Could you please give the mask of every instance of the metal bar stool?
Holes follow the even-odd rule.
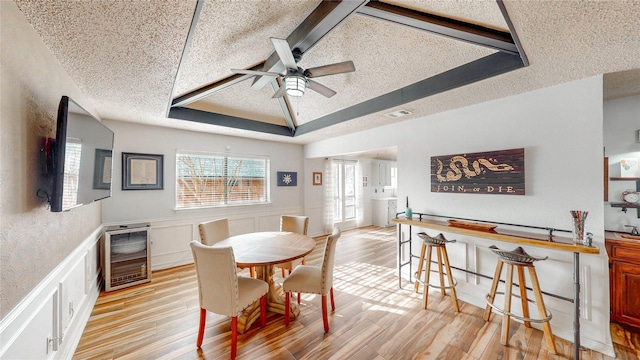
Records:
[[[531,322],[542,323],[544,334],[549,350],[554,353],[557,353],[550,324],[552,315],[545,307],[539,283],[533,262],[546,259],[549,257],[537,258],[527,254],[520,246],[512,251],[503,251],[493,245],[488,248],[499,257],[490,291],[486,298],[487,305],[484,314],[484,320],[489,321],[492,309],[502,314],[501,345],[507,345],[509,337],[510,318],[512,317],[523,321],[526,327],[531,327]],[[511,300],[512,296],[518,296],[512,294],[513,278],[513,273],[514,265],[517,270],[520,293],[520,297],[522,304],[522,315],[515,314],[511,312]],[[532,284],[532,290],[535,297],[535,302],[527,298],[527,291],[523,268],[527,267]],[[506,263],[508,267],[505,282],[505,292],[496,292],[499,283],[503,265]],[[536,303],[540,316],[546,316],[543,318],[535,319],[529,317],[529,302]],[[501,294],[505,296],[503,309],[497,308],[493,303],[496,294]]]
[[[432,237],[423,232],[416,234],[423,240],[417,272],[415,273],[416,282],[414,286],[414,290],[417,294],[419,288],[419,284],[423,284],[423,308],[426,309],[428,302],[428,287],[433,287],[441,290],[442,295],[446,295],[446,289],[450,289],[453,305],[456,312],[460,311],[457,299],[455,287],[458,282],[453,278],[446,249],[446,243],[452,243],[457,240],[447,240],[441,233],[434,237]],[[429,282],[431,269],[432,248],[435,248],[436,252],[440,285],[436,285]],[[444,284],[443,260],[449,285]],[[424,281],[420,280],[425,260],[426,260],[426,267],[424,270],[425,276]]]

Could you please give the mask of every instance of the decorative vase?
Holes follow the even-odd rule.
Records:
[[[405,214],[405,218],[410,219],[412,218],[412,210],[409,206],[408,195],[406,198],[406,205]]]
[[[583,211],[574,210],[570,211],[571,215],[572,215],[574,228],[573,229],[573,239],[575,244],[584,244],[585,239],[585,235],[584,228],[586,218],[588,214],[588,211]]]

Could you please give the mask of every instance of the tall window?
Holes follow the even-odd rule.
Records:
[[[334,189],[334,199],[333,203],[334,209],[334,222],[338,223],[355,220],[356,216],[356,161],[334,160],[332,166],[332,170]]]
[[[188,152],[178,150],[176,158],[176,208],[191,208],[248,204],[269,203],[269,159],[265,157],[230,156],[226,154]]]

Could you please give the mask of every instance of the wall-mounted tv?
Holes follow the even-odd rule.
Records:
[[[51,211],[56,212],[65,211],[78,206],[91,203],[111,196],[112,161],[114,133],[107,127],[67,96],[62,96],[58,110],[56,137],[52,153],[53,187],[50,199]]]

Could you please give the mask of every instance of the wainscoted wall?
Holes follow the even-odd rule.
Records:
[[[102,282],[101,266],[102,226],[99,226],[73,251],[50,272],[0,323],[0,359],[12,360],[17,359],[71,359],[100,291]]]
[[[92,106],[54,56],[45,46],[19,10],[13,1],[0,1],[1,50],[0,85],[0,239],[0,319],[5,320],[24,300],[37,287],[103,222],[100,204],[89,205],[63,213],[53,213],[49,211],[46,200],[35,195],[40,188],[51,194],[51,178],[45,173],[45,154],[41,149],[42,138],[55,137],[57,107],[62,95],[68,95],[91,112]],[[44,338],[36,342],[44,347]]]
[[[189,244],[192,240],[199,240],[198,223],[222,217],[229,218],[231,236],[260,231],[275,231],[279,230],[280,216],[288,214],[294,215],[303,213],[303,208],[289,208],[273,210],[260,209],[246,211],[242,214],[209,216],[203,216],[173,219],[145,219],[132,222],[118,222],[117,225],[142,222],[148,222],[150,226],[149,234],[151,242],[151,270],[158,270],[193,263],[192,253]]]
[[[409,197],[414,212],[571,230],[572,226],[569,210],[587,210],[586,231],[594,233],[594,244],[600,248],[601,255],[581,255],[581,276],[584,283],[583,293],[582,342],[584,346],[612,355],[613,351],[609,328],[608,267],[604,246],[603,185],[602,151],[603,147],[603,120],[602,77],[595,77],[483,103],[430,116],[305,145],[305,158],[317,158],[397,146],[398,150],[398,199]],[[526,196],[430,193],[430,157],[449,154],[504,150],[525,147]],[[526,247],[527,251],[535,255],[549,255],[551,259],[537,264],[543,291],[572,298],[572,255]],[[513,245],[468,237],[451,235],[460,242],[449,253],[456,265],[492,277],[497,259],[487,248],[493,244],[507,248]],[[555,311],[552,326],[557,335],[569,340],[573,339],[572,321],[573,303],[547,296],[550,308]],[[490,285],[486,279],[478,279],[463,273],[457,273],[462,300],[484,307],[484,297]],[[414,240],[414,253],[418,253],[420,243]],[[413,227],[414,232],[427,230]]]

